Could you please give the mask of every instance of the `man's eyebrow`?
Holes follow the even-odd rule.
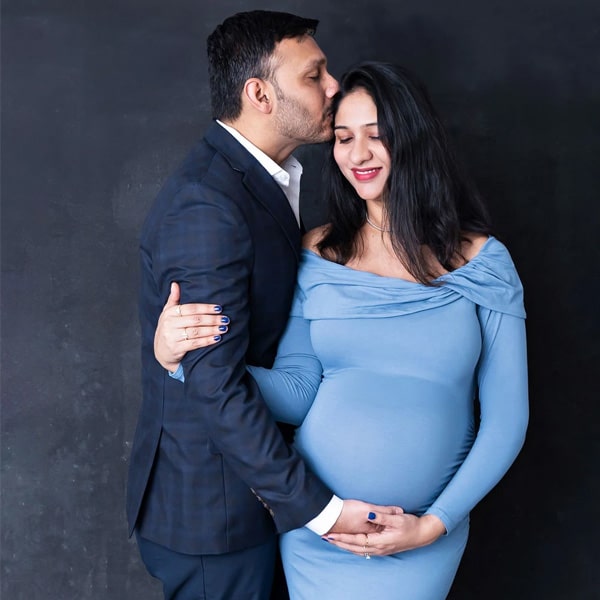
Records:
[[[326,62],[326,58],[323,57],[323,58],[311,60],[306,66],[306,70],[308,70],[326,65],[327,61]]]

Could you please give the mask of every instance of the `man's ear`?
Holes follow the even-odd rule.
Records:
[[[274,90],[271,84],[262,79],[256,78],[250,78],[244,83],[243,94],[246,101],[254,108],[265,114],[270,113],[273,109],[273,104]]]

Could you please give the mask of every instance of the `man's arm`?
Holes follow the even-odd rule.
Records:
[[[190,421],[199,423],[208,431],[216,452],[220,453],[243,481],[258,494],[271,513],[279,532],[304,525],[312,519],[330,502],[332,494],[307,468],[297,453],[287,445],[255,386],[250,385],[245,362],[249,341],[249,314],[248,291],[253,248],[244,220],[231,201],[196,185],[185,187],[175,198],[172,211],[163,222],[158,237],[158,247],[153,257],[156,281],[166,298],[172,281],[180,281],[182,302],[199,302],[216,297],[225,306],[235,326],[218,344],[189,351],[182,360],[185,375],[186,399],[189,406]],[[355,501],[344,505],[339,523],[344,525],[346,531],[368,531],[372,529],[366,518],[373,505]]]
[[[206,298],[219,298],[228,308],[228,314],[236,321],[236,328],[216,345],[191,351],[182,360],[185,376],[185,393],[189,422],[203,428],[211,439],[213,451],[219,454],[248,486],[254,490],[271,512],[278,529],[282,531],[301,526],[315,516],[330,501],[331,493],[306,467],[295,451],[287,446],[255,386],[250,385],[245,363],[249,342],[249,325],[250,321],[248,292],[253,260],[253,250],[251,236],[243,217],[234,203],[222,195],[199,184],[191,184],[182,188],[174,198],[171,211],[164,218],[157,233],[157,244],[153,254],[153,268],[158,287],[166,297],[172,281],[180,282],[182,302],[201,302]]]

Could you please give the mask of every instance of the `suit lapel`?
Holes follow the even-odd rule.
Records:
[[[226,158],[233,169],[243,173],[243,184],[256,201],[266,208],[281,228],[297,259],[299,259],[301,240],[300,231],[295,216],[283,191],[261,164],[222,127],[215,122],[206,132],[205,140],[217,150]]]
[[[255,164],[248,169],[244,175],[243,182],[246,187],[249,191],[256,199],[260,203],[267,209],[282,229],[295,254],[299,257],[300,241],[300,231],[296,219],[290,206],[287,198],[280,187],[258,162],[254,161]]]

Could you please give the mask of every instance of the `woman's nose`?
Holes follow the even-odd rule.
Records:
[[[370,159],[372,156],[368,145],[368,141],[364,139],[355,139],[351,152],[350,157],[354,163],[358,164]]]

